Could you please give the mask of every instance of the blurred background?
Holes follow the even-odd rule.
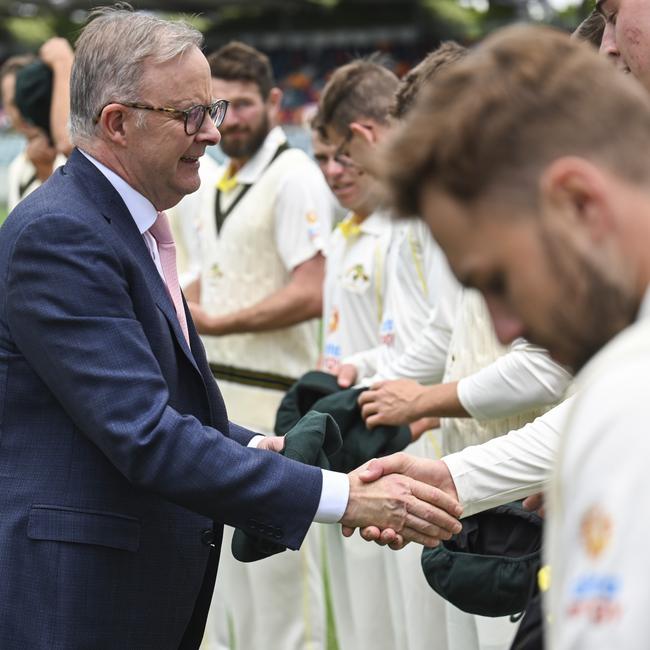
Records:
[[[308,149],[308,134],[304,127],[313,112],[320,91],[332,70],[353,58],[380,51],[389,65],[400,77],[443,40],[452,39],[469,46],[500,26],[514,21],[543,22],[571,31],[593,9],[593,0],[131,0],[134,7],[170,17],[180,14],[205,34],[207,53],[233,39],[242,40],[267,53],[271,58],[278,83],[284,92],[282,120],[293,144]],[[40,45],[53,36],[63,36],[73,44],[92,6],[110,3],[99,0],[35,0],[31,2],[0,0],[0,65],[11,55],[38,52]],[[9,163],[25,146],[23,138],[12,131],[4,110],[0,107],[0,223],[6,215],[6,170]]]

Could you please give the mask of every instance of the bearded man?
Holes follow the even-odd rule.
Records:
[[[283,92],[276,87],[268,56],[241,42],[231,42],[209,56],[213,96],[229,100],[229,110],[221,129],[221,148],[227,157],[223,167],[203,166],[201,189],[176,207],[182,223],[193,223],[200,277],[186,288],[193,319],[202,337],[213,374],[219,381],[233,418],[267,434],[273,431],[276,411],[285,392],[298,377],[316,366],[319,350],[317,320],[321,315],[324,274],[323,250],[331,225],[333,207],[329,190],[316,164],[300,149],[289,147],[284,131],[277,124]],[[227,613],[214,611],[207,633],[216,632],[220,645],[227,645],[230,619],[238,647],[263,648],[272,637],[279,647],[290,649],[310,646],[317,650],[326,646],[324,597],[321,577],[319,535],[310,534],[299,554],[283,554],[249,567],[235,562],[226,552],[217,589],[221,589]],[[267,606],[272,597],[286,604],[281,610]],[[254,602],[255,624],[245,613]]]

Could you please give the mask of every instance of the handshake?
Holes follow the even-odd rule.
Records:
[[[362,537],[397,550],[410,541],[432,547],[460,532],[462,527],[458,519],[463,512],[458,500],[455,486],[445,462],[422,459],[401,452],[371,461],[349,473],[350,493],[347,508],[341,520],[344,536],[351,536],[356,528],[360,528]]]
[[[348,473],[349,493],[346,509],[340,521],[345,536],[351,536],[358,527],[363,538],[398,550],[411,541],[431,548],[460,532],[462,527],[458,519],[462,513],[455,485],[446,464],[440,460],[422,459],[400,452],[371,460]],[[303,462],[329,468],[329,463],[313,458],[315,450],[322,455],[326,447],[331,447],[326,455],[330,458],[337,445],[324,443],[332,433],[327,425],[330,421],[340,442],[338,427],[330,415],[312,411],[284,436],[265,437],[257,447],[287,455]],[[296,457],[297,446],[300,452]]]

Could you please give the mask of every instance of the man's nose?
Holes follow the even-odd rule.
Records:
[[[330,157],[324,165],[324,172],[328,178],[336,178],[340,176],[344,171],[344,166],[336,160]]]
[[[616,42],[615,27],[612,23],[608,22],[605,26],[599,50],[600,54],[604,55],[611,59],[617,59],[620,55]]]
[[[221,137],[221,133],[207,114],[206,115],[200,129],[195,136],[198,141],[204,142],[208,145],[214,145],[219,144]]]

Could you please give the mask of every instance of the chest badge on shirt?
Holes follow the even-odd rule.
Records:
[[[580,528],[580,533],[583,544],[588,555],[594,559],[598,558],[610,542],[612,534],[612,520],[608,513],[599,505],[594,505],[589,508],[582,517]]]
[[[332,333],[336,332],[339,328],[340,320],[340,314],[338,308],[334,307],[332,310],[327,327],[328,333]]]
[[[218,263],[217,264],[216,262],[211,265],[210,270],[210,274],[213,279],[217,279],[223,277],[223,272],[220,267]]]
[[[367,289],[370,283],[370,276],[362,264],[358,263],[348,268],[343,275],[343,284],[345,288],[356,293],[362,293]]]

